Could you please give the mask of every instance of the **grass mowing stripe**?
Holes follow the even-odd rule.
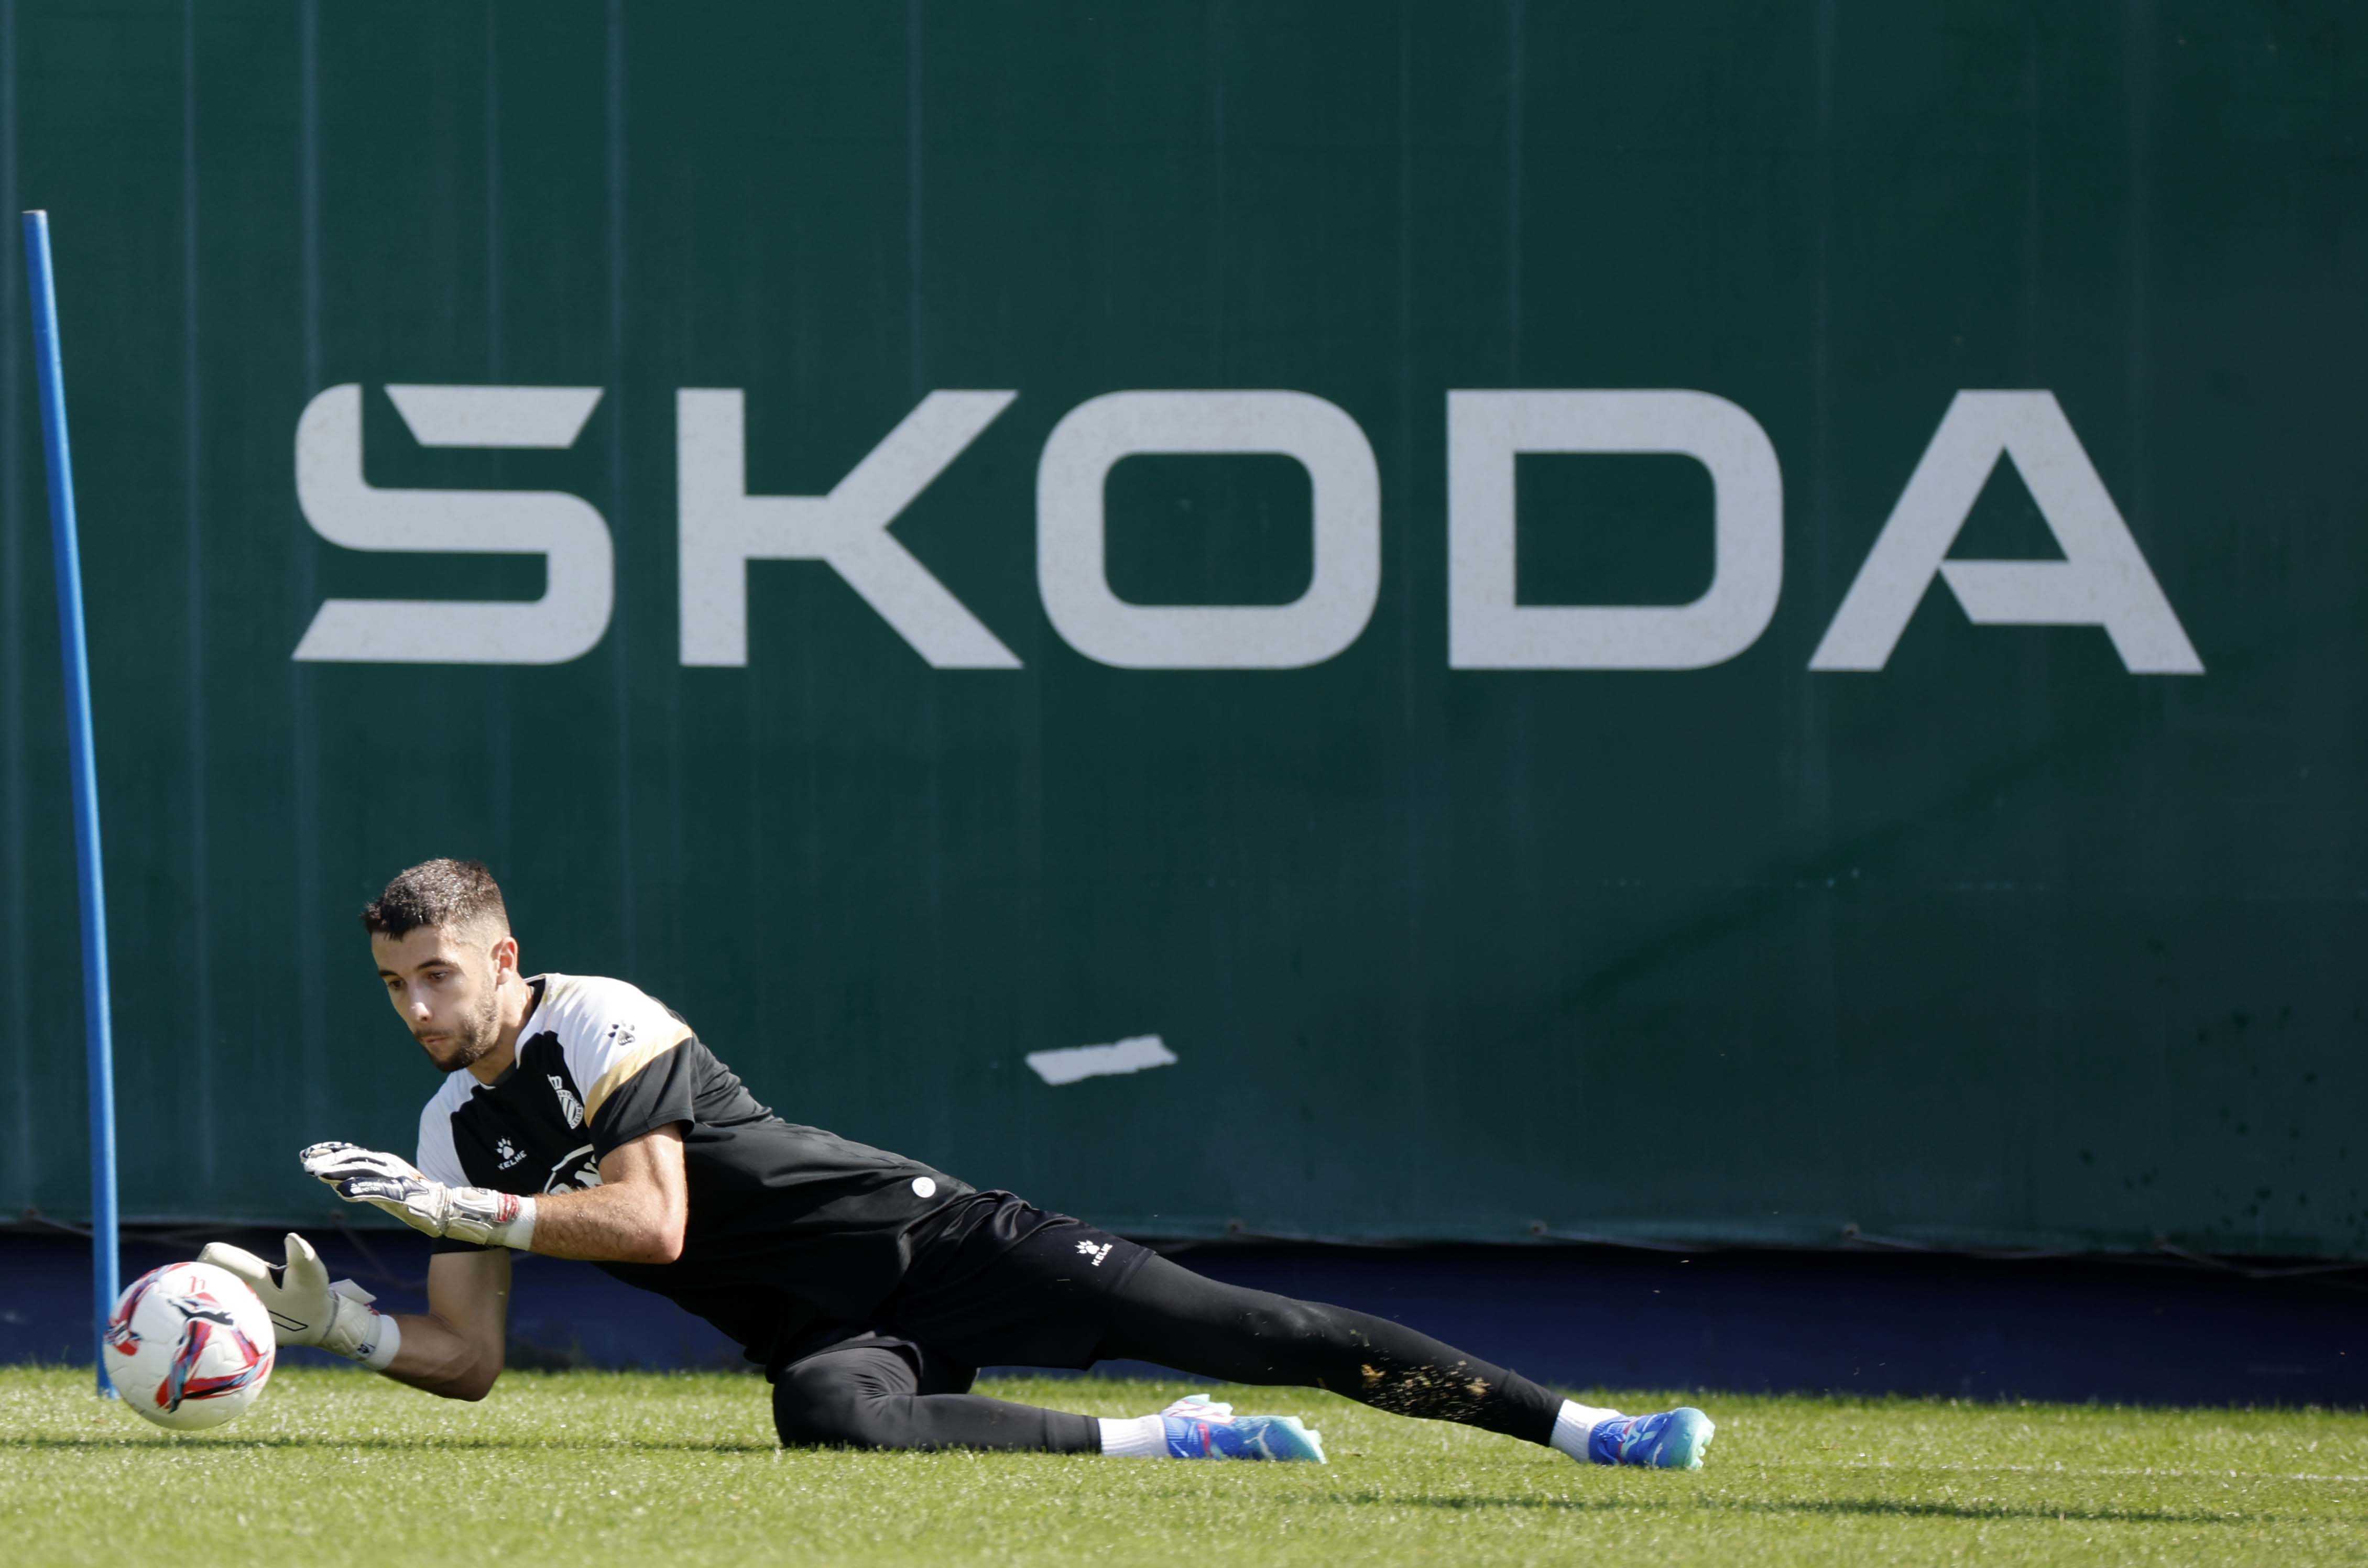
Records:
[[[619,1557],[680,1563],[1111,1564],[1224,1554],[1325,1564],[1509,1564],[1594,1559],[1689,1564],[1917,1563],[1966,1557],[2008,1563],[2368,1562],[2368,1416],[2323,1411],[2173,1410],[1691,1395],[1722,1423],[1706,1470],[1692,1474],[1606,1470],[1471,1429],[1397,1419],[1329,1396],[1292,1390],[1211,1390],[1244,1409],[1303,1415],[1326,1433],[1331,1466],[1126,1461],[1080,1456],[783,1452],[773,1443],[763,1382],[729,1375],[511,1374],[479,1405],[444,1403],[359,1372],[285,1368],[249,1416],[219,1432],[176,1437],[92,1398],[78,1369],[0,1369],[0,1551],[7,1562],[68,1568],[161,1556],[218,1564],[569,1563]],[[996,1394],[1100,1415],[1141,1414],[1173,1397],[1172,1384],[1034,1379],[992,1384]],[[1666,1392],[1588,1395],[1635,1410],[1676,1402]]]
[[[1778,1460],[1757,1461],[1762,1469],[1866,1470],[1890,1471],[1918,1471],[1953,1472],[1989,1472],[2042,1474],[2064,1473],[2066,1468],[2060,1463],[2052,1466],[1930,1464],[1912,1466],[1894,1465],[1886,1461],[1851,1461],[1846,1464],[1810,1466]],[[2236,1471],[2185,1471],[2147,1467],[2133,1469],[2090,1468],[2083,1473],[2103,1476],[2148,1476],[2173,1479],[2212,1480],[2247,1476],[2247,1472]],[[2246,1478],[2338,1483],[2368,1483],[2368,1475],[2274,1471]]]

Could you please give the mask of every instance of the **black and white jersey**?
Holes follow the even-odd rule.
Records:
[[[682,1256],[673,1265],[599,1264],[623,1281],[663,1294],[716,1324],[763,1361],[774,1345],[822,1320],[861,1322],[893,1291],[909,1264],[914,1227],[973,1188],[924,1165],[775,1117],[706,1047],[680,1017],[629,983],[609,978],[544,974],[529,981],[533,996],[510,1070],[489,1086],[464,1070],[452,1073],[422,1113],[416,1165],[433,1180],[530,1196],[598,1186],[598,1162],[620,1145],[669,1125],[681,1128],[689,1203]],[[438,1250],[468,1250],[464,1244],[438,1241]]]

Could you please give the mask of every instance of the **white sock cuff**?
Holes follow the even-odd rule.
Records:
[[[1604,1420],[1620,1418],[1620,1412],[1607,1408],[1587,1406],[1565,1399],[1557,1414],[1549,1446],[1582,1462],[1589,1460],[1588,1440],[1594,1427]]]
[[[1164,1417],[1157,1415],[1133,1418],[1100,1418],[1099,1422],[1102,1453],[1107,1456],[1131,1458],[1168,1458]]]

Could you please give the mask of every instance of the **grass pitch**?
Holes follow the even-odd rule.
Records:
[[[301,1564],[625,1563],[1092,1564],[1225,1559],[1248,1563],[1691,1563],[1734,1568],[1809,1563],[2368,1562],[2368,1415],[2312,1411],[2199,1411],[1695,1395],[1720,1426],[1703,1472],[1649,1472],[1576,1466],[1549,1451],[1466,1429],[1389,1417],[1329,1396],[1290,1391],[1212,1390],[1245,1409],[1303,1414],[1326,1433],[1330,1466],[1186,1463],[1030,1455],[784,1453],[774,1445],[762,1381],[724,1375],[509,1374],[482,1404],[447,1403],[359,1372],[286,1368],[246,1417],[217,1432],[174,1437],[92,1397],[85,1370],[0,1369],[0,1561],[25,1565],[171,1562]],[[1088,1380],[997,1383],[981,1392],[1099,1415],[1135,1415],[1162,1405],[1178,1387]],[[1667,1392],[1591,1395],[1630,1410],[1667,1407]]]

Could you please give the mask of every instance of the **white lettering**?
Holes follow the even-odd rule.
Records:
[[[1452,667],[1507,669],[1690,669],[1716,665],[1749,648],[1771,619],[1781,593],[1782,544],[1782,477],[1776,454],[1760,426],[1742,407],[1709,393],[1679,390],[1449,392],[1449,654]],[[1702,463],[1713,480],[1713,579],[1701,597],[1679,607],[1524,606],[1517,604],[1515,459],[1520,452],[1684,454]]]
[[[1811,670],[1882,670],[1936,574],[1945,579],[1969,620],[1978,625],[2100,625],[2129,672],[2147,674],[2201,674],[2203,666],[2052,392],[1966,391],[1956,395],[1810,662]],[[2062,561],[1952,561],[1945,558],[2002,453],[2010,460],[2066,558]]]
[[[745,483],[745,393],[738,389],[677,391],[680,659],[685,665],[745,666],[747,662],[746,563],[753,560],[809,560],[825,562],[935,667],[1019,668],[1021,662],[887,530],[894,519],[1018,395],[1012,392],[933,392],[825,496],[748,495]]]
[[[1357,423],[1337,405],[1310,394],[1285,391],[1130,391],[1098,396],[1068,413],[1047,439],[1038,470],[1038,580],[1047,617],[1070,646],[1101,664],[1128,668],[1292,668],[1327,661],[1354,642],[1369,621],[1378,597],[1381,567],[1378,472],[1372,450]],[[1310,477],[1313,571],[1308,587],[1296,600],[1281,606],[1146,606],[1121,600],[1110,587],[1105,566],[1105,483],[1111,467],[1129,455],[1273,453],[1296,460]]]
[[[301,415],[295,440],[296,489],[301,512],[318,535],[347,549],[383,551],[541,554],[548,563],[545,592],[532,602],[328,599],[317,612],[291,656],[298,661],[543,665],[573,660],[599,643],[613,608],[613,547],[602,515],[580,496],[551,492],[381,489],[363,478],[361,386],[348,382],[318,392]],[[601,396],[600,388],[398,386],[387,390],[416,437],[428,447],[564,449],[572,445]]]
[[[1782,593],[1782,471],[1764,430],[1736,404],[1700,391],[1458,391],[1447,393],[1448,663],[1467,669],[1690,669],[1733,659],[1764,633]],[[1059,634],[1086,657],[1121,668],[1240,669],[1307,667],[1355,643],[1375,610],[1381,574],[1380,485],[1371,445],[1345,410],[1304,392],[1226,390],[1114,392],[1073,408],[1050,434],[1037,467],[1037,577],[1046,614]],[[1967,391],[1954,398],[1809,663],[1815,671],[1882,670],[1937,575],[1975,625],[2100,627],[2132,674],[2200,674],[2203,665],[2053,392]],[[762,559],[825,562],[933,666],[1011,669],[1021,661],[889,532],[894,520],[1017,397],[1013,392],[933,392],[825,495],[747,494],[744,392],[685,388],[677,392],[680,658],[686,665],[746,666],[747,562]],[[533,601],[326,599],[292,653],[296,660],[499,665],[558,663],[582,656],[603,639],[614,605],[614,551],[606,521],[588,501],[568,493],[377,488],[364,478],[361,386],[348,382],[318,392],[300,416],[295,441],[296,495],[305,522],[332,544],[367,551],[539,554],[548,568],[544,595]],[[1106,481],[1127,456],[1158,454],[1289,456],[1310,477],[1312,569],[1306,590],[1286,606],[1140,604],[1120,599],[1107,577]],[[1712,582],[1688,605],[1520,605],[1518,594],[1516,460],[1522,453],[1681,454],[1702,463],[1712,480]],[[601,388],[393,384],[386,392],[415,439],[430,448],[564,449],[573,446],[602,397]],[[1948,554],[2002,456],[2011,461],[2064,553],[2061,561],[1949,560]]]

